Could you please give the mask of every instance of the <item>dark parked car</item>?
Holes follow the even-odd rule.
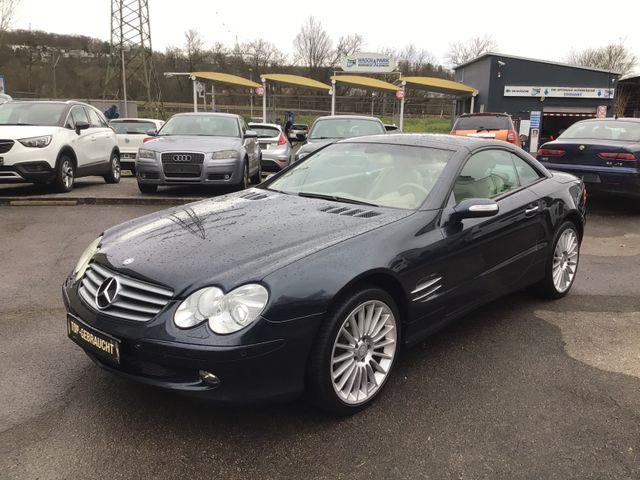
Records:
[[[570,290],[577,271],[585,211],[583,184],[571,174],[551,173],[522,150],[503,142],[458,137],[388,134],[342,141],[331,145],[280,172],[256,188],[163,211],[106,230],[88,248],[63,286],[69,336],[101,367],[133,380],[224,402],[244,402],[267,398],[291,398],[307,389],[313,402],[334,413],[349,414],[365,407],[378,395],[391,373],[398,352],[483,303],[533,284],[549,298],[561,298]]]
[[[155,138],[143,144],[139,151],[134,164],[139,188],[142,193],[155,193],[159,185],[181,185],[194,184],[224,186],[229,185],[245,188],[252,182],[258,184],[261,180],[261,154],[256,132],[249,129],[244,121],[239,115],[220,113],[186,113],[175,115],[168,120],[157,133],[153,132]]]
[[[386,132],[384,125],[379,119],[374,117],[347,115],[336,115],[320,117],[314,122],[307,137],[307,142],[299,148],[296,154],[296,161],[331,143],[341,139],[350,138],[361,136],[381,134]]]
[[[608,119],[596,119],[580,121],[571,126],[555,140],[542,145],[537,153],[537,158],[548,168],[569,172],[583,179],[590,194],[611,194],[640,199],[640,119],[630,118]]]

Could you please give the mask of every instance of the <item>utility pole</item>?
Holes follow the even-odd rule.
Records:
[[[103,99],[122,99],[124,103],[124,112],[127,116],[128,110],[126,105],[127,97],[127,88],[144,96],[144,109],[148,112],[160,116],[164,116],[164,111],[160,84],[153,63],[153,54],[151,40],[148,0],[111,0],[111,32],[110,55],[103,95]]]

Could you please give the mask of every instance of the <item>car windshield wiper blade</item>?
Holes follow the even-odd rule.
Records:
[[[19,123],[6,123],[0,124],[0,125],[11,126],[35,126],[34,124],[18,122]]]
[[[345,137],[331,137],[321,136],[319,137],[310,137],[309,140],[319,140],[334,139],[338,139],[343,138]]]
[[[315,198],[328,200],[338,202],[370,206],[375,207],[379,207],[379,205],[363,201],[339,196],[322,194],[309,192],[298,192],[298,196],[310,198]]]
[[[487,131],[494,131],[501,130],[498,128],[489,128],[481,127],[476,130],[476,132]]]

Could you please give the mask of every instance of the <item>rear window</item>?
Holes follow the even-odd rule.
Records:
[[[308,127],[307,125],[299,124],[295,124],[290,128],[298,130],[303,130],[308,129]]]
[[[480,116],[459,117],[455,123],[453,129],[456,130],[473,130],[477,131],[494,130],[512,130],[512,123],[510,118],[507,116],[478,115]]]
[[[257,133],[258,138],[271,138],[276,137],[280,135],[280,129],[273,127],[261,126],[249,125],[249,128]]]
[[[111,125],[114,129],[117,134],[146,134],[150,130],[155,130],[155,124],[151,122],[131,121],[123,121],[121,122],[112,122]]]
[[[559,139],[583,139],[612,140],[640,142],[640,123],[617,121],[588,121],[575,123],[559,136]]]
[[[318,120],[314,125],[310,133],[310,139],[336,139],[379,134],[384,134],[386,131],[381,123],[376,120],[343,118],[334,118],[332,119]]]

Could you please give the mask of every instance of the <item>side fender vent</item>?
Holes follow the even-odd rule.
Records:
[[[250,200],[259,200],[268,198],[268,196],[263,193],[253,192],[248,193],[239,197],[245,199]]]

